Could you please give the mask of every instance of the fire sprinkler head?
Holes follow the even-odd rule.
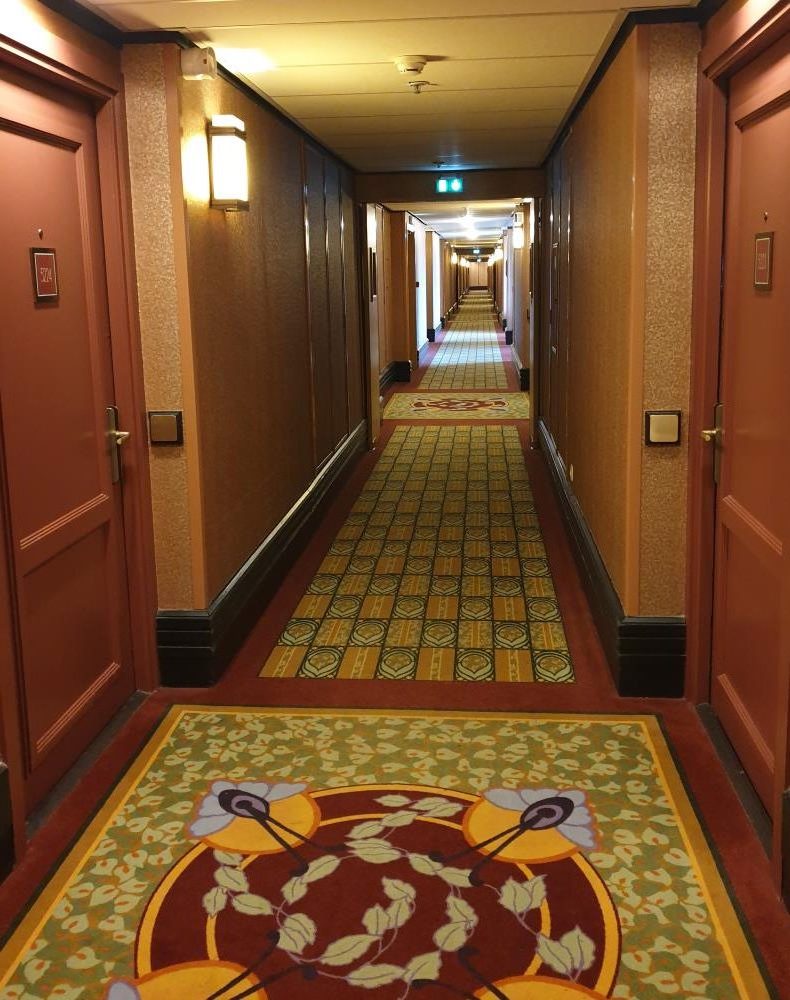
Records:
[[[427,87],[438,86],[430,81],[418,80],[409,80],[408,85],[414,94],[419,95]]]

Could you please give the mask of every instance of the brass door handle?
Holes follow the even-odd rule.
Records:
[[[701,432],[701,436],[704,442],[715,442],[722,432],[720,427],[709,429],[703,429]]]
[[[126,442],[131,436],[131,432],[118,430],[113,429],[109,432],[117,446],[120,446]]]

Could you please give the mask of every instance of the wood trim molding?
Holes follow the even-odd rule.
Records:
[[[164,685],[177,687],[210,686],[218,680],[277,589],[283,576],[305,544],[327,504],[332,490],[367,445],[367,423],[362,421],[325,465],[306,492],[280,524],[252,555],[206,610],[160,611],[157,617],[157,635],[162,681]]]
[[[693,278],[687,529],[687,606],[690,610],[688,624],[688,664],[686,696],[694,702],[708,701],[710,696],[711,642],[713,603],[713,573],[715,526],[715,486],[713,478],[713,450],[701,440],[701,430],[710,424],[718,397],[724,200],[725,156],[727,104],[724,90],[700,72],[698,79],[698,129]]]
[[[540,419],[538,423],[538,439],[546,457],[553,485],[569,534],[571,544],[598,633],[619,694],[628,697],[682,697],[685,666],[685,618],[677,617],[627,616],[624,611],[577,500],[570,489],[560,457],[544,421]]]
[[[146,423],[136,297],[128,171],[119,51],[40,3],[29,4],[35,15],[30,22],[4,20],[0,41],[0,60],[66,91],[89,96],[95,101],[98,166],[107,288],[116,400],[134,432],[124,455],[124,539],[126,550],[133,661],[137,686],[151,691],[158,683],[154,629],[156,601]],[[4,567],[6,561],[4,530],[0,523],[0,634],[8,637],[10,648],[0,649],[0,707],[7,759],[7,781],[12,805],[13,839],[17,858],[21,856],[26,844],[25,750],[21,728],[16,624]],[[3,848],[2,808],[0,791],[0,868]],[[0,522],[3,518],[3,488],[0,482]]]
[[[738,5],[728,4],[712,18],[706,27],[704,42],[700,57],[701,70],[713,81],[731,76],[747,63],[752,60],[790,30],[790,0],[770,3],[765,0],[752,0],[748,3]]]
[[[780,837],[781,848],[780,853],[782,870],[781,871],[781,883],[780,887],[781,895],[786,907],[790,910],[790,788],[786,788],[782,796],[781,804]]]
[[[131,196],[128,169],[129,160],[126,144],[125,103],[121,95],[116,95],[99,109],[96,120],[105,256],[116,403],[120,413],[133,429],[124,458],[124,532],[129,590],[131,640],[137,687],[150,691],[159,684],[154,627],[157,604],[153,527],[146,406],[131,214]]]

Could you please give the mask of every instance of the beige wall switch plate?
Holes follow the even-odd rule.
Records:
[[[151,445],[183,445],[183,419],[181,411],[149,411],[148,415],[149,429],[149,437]]]
[[[666,410],[664,411],[645,411],[645,445],[679,445],[681,438],[681,410]]]

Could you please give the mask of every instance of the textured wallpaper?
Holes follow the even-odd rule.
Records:
[[[685,591],[688,424],[694,211],[697,62],[700,34],[695,24],[650,26],[650,45],[646,274],[644,341],[643,404],[645,409],[681,409],[683,436],[680,447],[643,447],[641,476],[640,615],[683,615],[685,608]]]
[[[175,272],[176,245],[173,213],[171,124],[166,101],[164,47],[133,45],[124,47],[122,61],[124,75],[138,295],[147,409],[184,409],[181,319]],[[193,566],[189,482],[185,447],[151,448],[150,461],[158,600],[161,609],[194,608],[196,595],[192,577]],[[194,424],[186,413],[185,435],[194,434]]]

